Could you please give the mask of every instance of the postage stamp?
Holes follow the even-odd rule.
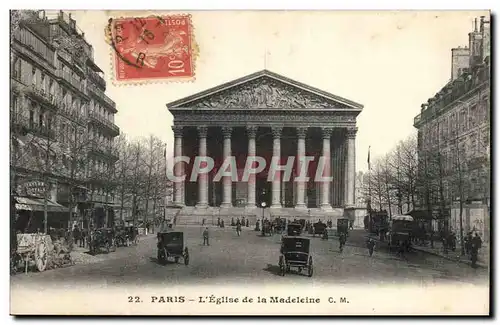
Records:
[[[112,49],[112,66],[114,81],[118,83],[143,83],[163,81],[180,81],[193,80],[195,75],[195,62],[198,51],[194,38],[191,15],[160,15],[145,17],[128,17],[116,19],[109,19],[107,29],[107,37]]]

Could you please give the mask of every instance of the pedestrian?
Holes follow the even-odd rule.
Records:
[[[82,229],[81,235],[80,238],[80,244],[79,246],[83,248],[85,247],[85,240],[87,235],[87,231],[86,229]]]
[[[367,242],[367,249],[368,247],[370,258],[372,255],[374,250],[375,244],[375,240],[374,242],[373,238],[369,238]]]
[[[236,231],[238,236],[240,236],[241,232],[241,223],[238,222],[236,226]]]
[[[217,219],[217,227],[220,227],[220,221],[221,221],[219,216]]]
[[[203,218],[202,221],[202,226],[206,225],[205,224],[205,220],[207,219]]]
[[[473,236],[472,238],[472,232],[469,232],[465,238],[464,240],[465,242],[465,246],[466,254],[469,255],[470,255],[472,243]]]
[[[346,242],[346,235],[345,233],[341,233],[339,237],[339,248],[340,252],[342,252]]]
[[[208,228],[207,226],[203,232],[203,245],[205,245],[209,246],[209,233]]]
[[[473,268],[477,268],[478,252],[481,247],[482,243],[482,241],[477,232],[471,241],[471,265]]]
[[[77,225],[75,225],[73,229],[73,238],[75,246],[77,245],[80,238],[81,233]]]
[[[246,222],[246,226],[248,229],[249,225],[249,220],[247,217]]]

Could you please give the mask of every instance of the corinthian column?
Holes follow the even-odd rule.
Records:
[[[174,133],[174,158],[179,157],[183,155],[182,151],[182,147],[183,127],[181,126],[171,126]],[[174,184],[174,188],[175,196],[174,200],[176,205],[184,206],[184,181],[175,181]],[[179,177],[184,174],[184,166],[182,162],[178,162],[174,167],[174,176]]]
[[[256,207],[256,176],[254,173],[250,173],[247,185],[247,208],[252,208]],[[253,126],[247,127],[248,145],[248,153],[247,157],[253,159],[256,154],[256,139],[257,127]]]
[[[272,177],[272,199],[271,208],[282,208],[280,197],[280,172],[276,172]],[[272,127],[273,143],[273,160],[276,160],[278,164],[282,164],[279,162],[281,154],[281,139],[282,127]]]
[[[232,180],[230,176],[224,176],[222,180],[223,182],[223,199],[220,207],[227,208],[232,207]],[[231,141],[232,127],[223,127],[222,129],[224,141],[223,139],[223,158],[225,162],[231,155]]]
[[[208,208],[208,173],[203,173],[198,175],[198,202],[196,206],[198,208]],[[198,126],[199,144],[199,157],[207,157],[207,127],[203,126]]]
[[[322,156],[324,163],[323,177],[326,179],[331,177],[331,165],[330,161],[331,149],[330,147],[331,143],[330,139],[333,131],[332,128],[322,128],[322,137],[323,141]],[[321,187],[321,197],[320,208],[324,210],[331,210],[332,207],[329,201],[330,191],[330,181],[326,180],[322,180]]]
[[[302,171],[302,164],[306,161],[302,161],[305,157],[305,140],[307,132],[307,127],[300,127],[296,129],[297,133],[298,140],[297,145],[297,157],[298,161],[297,166],[299,174],[298,176],[304,178],[302,177],[307,177],[307,170],[303,176]],[[298,209],[307,209],[305,202],[305,181],[301,180],[296,182],[297,198],[295,208]]]
[[[354,207],[355,203],[355,198],[354,200],[355,192],[355,140],[357,131],[357,127],[347,128],[346,139],[346,143],[347,159],[346,168],[345,205],[347,207]]]

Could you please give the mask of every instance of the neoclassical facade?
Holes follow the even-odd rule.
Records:
[[[299,210],[318,209],[328,211],[334,208],[354,207],[355,203],[355,139],[357,131],[356,122],[357,115],[362,111],[362,105],[292,80],[277,74],[264,70],[167,104],[168,108],[174,117],[174,156],[190,156],[190,163],[177,163],[174,167],[174,175],[186,175],[185,181],[174,183],[174,200],[177,205],[192,207],[202,210],[208,207],[235,208],[253,208],[265,202],[270,209],[287,208]],[[214,160],[214,167],[210,173],[192,177],[196,156],[209,157]],[[237,177],[223,176],[218,180],[217,175],[228,157],[232,157]],[[245,175],[245,170],[256,165],[248,165],[248,159],[260,156],[266,163],[262,171]],[[271,169],[273,158],[281,166],[289,166],[286,171],[274,173]],[[306,155],[310,161],[307,166],[303,163]],[[305,169],[308,179],[302,178]],[[330,177],[330,181],[321,181]]]

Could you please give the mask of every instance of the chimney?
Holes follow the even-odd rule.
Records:
[[[480,21],[481,46],[480,53],[481,57],[481,61],[483,62],[487,59],[486,58],[490,57],[490,22],[489,20],[485,20],[485,16],[481,16]]]
[[[452,54],[451,65],[451,82],[459,77],[463,70],[469,67],[470,57],[470,52],[468,48],[467,47],[463,48],[459,46],[458,48],[455,48],[451,50]]]
[[[469,49],[470,53],[469,62],[469,67],[472,68],[478,64],[480,64],[482,60],[481,55],[481,41],[482,35],[478,32],[477,23],[477,18],[475,18],[474,23],[474,31],[470,33],[469,34]]]

